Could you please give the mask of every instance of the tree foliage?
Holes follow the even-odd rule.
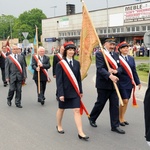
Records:
[[[10,31],[11,33],[10,27],[12,30],[12,37],[15,38],[19,38],[19,39],[21,43],[24,38],[22,34],[22,32],[27,32],[29,33],[27,39],[33,42],[33,40],[35,33],[35,24],[38,28],[38,36],[39,40],[42,33],[41,24],[42,19],[45,19],[46,17],[46,15],[39,9],[35,8],[29,11],[25,11],[24,13],[20,14],[18,18],[16,18],[12,16],[1,16],[0,19],[2,21],[1,25],[0,23],[0,39],[8,38],[6,37],[11,35]],[[2,20],[5,18],[5,22],[3,21]]]
[[[11,36],[9,37],[14,36],[10,33],[13,33],[13,28],[12,28],[15,23],[17,19],[16,17],[15,19],[15,17],[11,15],[7,15],[7,16],[3,14],[4,15],[0,16],[0,39],[7,39],[8,36]]]

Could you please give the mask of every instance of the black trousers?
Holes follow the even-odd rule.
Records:
[[[21,100],[22,86],[22,81],[17,80],[13,82],[10,82],[9,87],[8,95],[7,100],[11,101],[13,98],[15,92],[16,92],[15,99],[15,103],[16,105],[20,105],[21,104]]]
[[[4,84],[7,83],[5,77],[5,68],[1,68],[2,80]]]
[[[119,104],[118,97],[115,90],[109,90],[97,89],[98,96],[94,106],[91,112],[90,117],[90,121],[91,119],[94,123],[96,121],[103,109],[108,99],[109,99],[109,106],[110,120],[111,128],[115,128],[119,126]]]
[[[144,117],[145,121],[145,136],[147,141],[150,141],[150,88],[149,86],[145,94],[144,103],[144,116],[145,118]]]
[[[40,93],[38,93],[38,81],[36,79],[35,81],[37,88],[38,99],[41,100],[45,100],[45,96],[44,96],[46,88],[46,85],[47,81],[40,81]]]

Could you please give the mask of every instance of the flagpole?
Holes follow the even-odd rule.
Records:
[[[102,46],[101,42],[97,34],[92,21],[91,22],[91,23],[93,27],[94,31],[98,41],[100,48],[104,58],[106,65],[109,71],[110,67],[110,66],[106,58],[103,47]],[[121,105],[123,106],[123,102],[117,85],[114,81],[113,83],[116,90],[117,95],[119,99]],[[87,7],[86,9],[86,5],[85,5],[83,0],[81,0],[81,1],[87,12],[88,12]],[[89,17],[89,19],[91,19],[89,15],[89,13],[87,13]]]
[[[38,58],[38,29],[36,25],[35,24],[36,30],[36,46],[37,56]],[[38,72],[38,94],[40,94],[40,68],[39,64],[37,64],[39,69]]]

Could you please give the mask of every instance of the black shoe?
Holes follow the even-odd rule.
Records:
[[[65,133],[64,130],[59,131],[58,128],[58,126],[56,126],[57,132],[61,134],[64,134]]]
[[[44,105],[45,101],[43,99],[41,102],[41,105]]]
[[[89,119],[89,122],[92,127],[97,127],[96,122],[93,121]]]
[[[4,82],[4,87],[6,87],[8,85],[7,82]]]
[[[21,108],[22,108],[24,107],[20,105],[16,105],[16,107]]]
[[[122,126],[123,126],[127,125],[123,122],[120,122],[121,127]]]
[[[12,101],[8,100],[7,101],[8,106],[11,106],[11,102]]]
[[[126,121],[124,121],[125,126],[126,125],[128,125],[130,124]]]
[[[120,134],[125,134],[125,131],[121,129],[118,127],[114,128],[113,128],[110,130],[116,132]]]
[[[81,139],[85,140],[85,141],[89,139],[89,138],[90,137],[86,136],[83,137],[78,134],[79,139]]]

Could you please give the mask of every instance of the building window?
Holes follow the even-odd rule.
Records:
[[[103,30],[100,30],[101,35],[103,32]]]
[[[120,32],[120,28],[117,28],[117,32]]]
[[[70,32],[68,32],[68,36],[70,36]]]
[[[76,35],[76,32],[74,32],[74,35]]]
[[[106,33],[106,29],[102,30],[105,32],[103,33]]]
[[[146,26],[142,26],[142,31],[146,31]]]
[[[132,27],[132,31],[135,31],[135,27]]]
[[[79,32],[78,30],[77,35],[80,35],[80,31]]]
[[[112,29],[113,33],[116,33],[116,28],[114,28]]]
[[[124,28],[122,26],[121,31],[122,32],[124,32]]]
[[[150,26],[147,26],[147,30],[150,30]]]
[[[136,31],[140,31],[140,29],[138,25],[136,28],[135,26]]]
[[[130,32],[130,27],[127,27],[127,32]]]

